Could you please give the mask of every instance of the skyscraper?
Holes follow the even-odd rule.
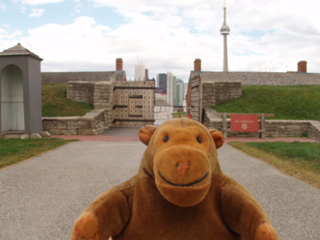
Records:
[[[223,34],[224,44],[224,53],[223,68],[223,72],[228,72],[228,59],[227,42],[227,35],[231,34],[230,33],[230,29],[228,25],[226,23],[226,0],[224,2],[224,22],[220,30],[221,34],[222,36]]]
[[[173,85],[172,83],[173,87],[173,106],[177,106],[177,94],[176,90],[177,86],[176,83],[177,77],[175,76],[173,76]]]
[[[157,74],[157,87],[163,89],[163,93],[167,93],[167,74],[165,73],[159,73],[161,74]]]
[[[173,106],[174,104],[174,77],[172,73],[170,72],[168,72],[167,75],[167,103],[168,103]]]
[[[176,84],[176,102],[175,106],[183,106],[183,102],[185,93],[185,88],[183,80],[177,79]]]
[[[141,63],[139,63],[135,65],[135,81],[144,81],[145,79],[145,65]]]

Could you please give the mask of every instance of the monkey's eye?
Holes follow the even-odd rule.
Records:
[[[199,143],[201,144],[202,142],[201,138],[199,136],[196,138]]]
[[[169,136],[167,134],[163,139],[164,142],[168,142],[169,140]]]

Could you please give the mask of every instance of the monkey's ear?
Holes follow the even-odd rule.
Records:
[[[209,130],[214,142],[215,142],[216,149],[220,148],[223,144],[224,142],[224,137],[222,133],[223,132],[217,131],[219,130],[211,129],[213,130]]]
[[[139,137],[140,141],[146,145],[148,145],[151,138],[153,134],[157,128],[156,126],[152,125],[146,125],[142,127],[141,127],[139,131]]]

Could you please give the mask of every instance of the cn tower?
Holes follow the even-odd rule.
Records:
[[[224,22],[220,30],[221,35],[223,35],[224,45],[224,53],[223,68],[223,72],[228,72],[228,59],[227,42],[227,35],[231,34],[230,33],[230,29],[228,25],[226,23],[226,1],[224,1]]]

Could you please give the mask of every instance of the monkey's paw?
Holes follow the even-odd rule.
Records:
[[[99,240],[98,233],[98,223],[97,219],[94,214],[95,213],[89,212],[83,212],[77,220],[74,226],[72,236],[72,240]]]
[[[258,228],[255,235],[255,240],[279,240],[278,236],[275,230],[271,224],[265,223],[266,224],[261,224]]]

